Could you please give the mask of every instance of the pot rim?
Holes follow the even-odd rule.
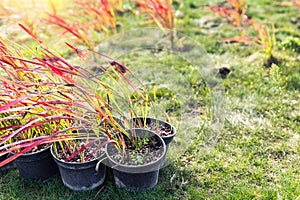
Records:
[[[37,151],[33,152],[28,152],[20,155],[19,157],[24,157],[34,155],[38,153],[44,152],[45,151],[49,149],[50,147],[51,149],[52,144],[50,145],[45,148],[43,148]],[[13,152],[10,153],[15,154]]]
[[[108,152],[108,143],[105,147],[105,151],[106,155],[109,160],[115,164],[112,166],[117,166],[117,168],[127,168],[134,169],[147,167],[153,165],[162,161],[163,161],[164,158],[166,154],[166,146],[164,141],[161,136],[160,136],[154,132],[150,130],[141,128],[132,128],[134,129],[129,129],[126,131],[131,130],[141,130],[149,132],[154,135],[156,136],[163,146],[163,154],[156,160],[149,163],[148,163],[141,165],[127,165],[121,164],[112,159]]]
[[[129,121],[137,119],[144,119],[142,120],[146,119],[146,120],[148,119],[159,122],[160,124],[162,123],[166,124],[170,126],[173,133],[174,134],[172,134],[165,136],[161,136],[159,137],[166,138],[171,138],[175,136],[177,132],[176,128],[170,123],[162,120],[151,117],[143,117],[139,116],[141,117],[134,117]]]
[[[96,161],[98,162],[102,160],[102,157],[104,157],[104,155],[101,155],[101,156],[85,162],[67,162],[61,159],[60,159],[55,155],[54,150],[53,144],[49,147],[51,147],[50,151],[53,158],[57,161],[64,164],[69,164],[76,165],[89,164]],[[105,154],[105,151],[103,151],[103,154]],[[103,146],[102,148],[104,148]]]

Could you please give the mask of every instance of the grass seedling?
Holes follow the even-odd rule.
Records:
[[[65,31],[62,33],[69,33],[77,38],[81,42],[86,45],[90,49],[94,49],[94,40],[92,40],[92,32],[97,32],[102,31],[106,33],[106,35],[110,35],[110,32],[117,33],[116,26],[116,19],[115,14],[113,8],[108,0],[74,0],[74,2],[77,7],[75,7],[76,11],[81,15],[86,16],[83,18],[74,17],[72,21],[64,19],[63,17],[59,16],[54,12],[53,14],[48,13],[48,17],[46,20],[47,23],[59,27]]]
[[[267,58],[265,66],[270,67],[273,63],[277,63],[278,61],[274,56],[274,49],[276,45],[275,29],[274,24],[271,25],[272,29],[270,30],[268,26],[264,26],[254,20],[249,18],[246,14],[247,8],[243,0],[228,0],[227,3],[222,6],[216,5],[209,7],[208,9],[216,13],[225,19],[236,27],[241,27],[242,29],[241,35],[231,38],[222,38],[222,41],[233,43],[242,43],[246,44],[251,45],[257,44],[261,46]],[[249,36],[248,33],[252,28],[255,32],[255,36]]]
[[[48,16],[49,16],[47,20],[45,21],[49,24],[55,25],[63,29],[64,30],[64,34],[67,33],[69,33],[74,36],[88,47],[92,49],[94,48],[94,47],[93,43],[88,34],[85,30],[84,27],[77,23],[74,23],[64,19],[55,14],[50,14],[49,12]]]
[[[293,0],[289,2],[282,2],[278,3],[279,5],[284,6],[294,6],[298,8],[300,11],[300,0]]]
[[[175,16],[172,5],[172,1],[170,0],[134,0],[138,6],[139,11],[142,13],[146,13],[150,19],[151,22],[155,22],[156,25],[163,30],[165,29],[169,30],[169,35],[171,44],[171,48],[174,49],[174,41],[176,37],[176,31],[175,22],[176,24]]]
[[[215,13],[220,16],[231,24],[236,27],[240,27],[243,26],[243,23],[246,15],[247,7],[245,4],[244,0],[227,0],[226,4],[223,5],[225,6],[215,5],[208,7],[208,11],[209,10]]]
[[[103,31],[109,34],[110,30],[108,29],[111,29],[113,33],[117,33],[116,26],[116,19],[114,10],[112,6],[113,5],[119,6],[120,2],[116,1],[112,2],[108,0],[75,0],[75,3],[80,6],[85,16],[90,20],[91,20],[88,24],[93,26],[93,29],[97,31]]]
[[[253,38],[255,43],[261,46],[263,51],[264,52],[266,56],[266,60],[264,64],[264,66],[269,67],[274,63],[274,64],[278,64],[278,60],[274,57],[274,50],[276,46],[275,26],[273,25],[275,24],[271,24],[271,31],[267,25],[264,26],[257,22],[251,19],[247,18],[247,20],[252,26],[256,32],[257,35],[258,36]]]

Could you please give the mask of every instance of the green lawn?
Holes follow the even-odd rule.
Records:
[[[170,164],[161,170],[158,185],[152,190],[145,192],[130,193],[115,187],[112,175],[110,171],[104,184],[101,188],[87,192],[74,192],[64,187],[59,177],[55,177],[45,183],[32,182],[20,180],[16,169],[0,177],[0,199],[137,199],[293,199],[300,199],[300,47],[300,43],[292,47],[288,45],[282,45],[289,37],[300,38],[300,11],[295,7],[278,6],[273,0],[263,0],[245,1],[248,6],[247,15],[263,24],[267,22],[274,23],[277,42],[274,55],[281,61],[269,68],[264,67],[265,55],[258,45],[246,45],[238,43],[224,43],[221,39],[240,35],[240,31],[211,12],[207,11],[205,7],[221,1],[187,0],[182,2],[182,6],[178,0],[174,2],[174,8],[179,8],[177,24],[177,30],[197,42],[206,50],[207,62],[211,62],[212,66],[204,66],[210,70],[223,67],[229,68],[231,72],[225,79],[219,79],[219,85],[224,86],[224,95],[219,96],[215,101],[211,101],[211,94],[204,83],[210,79],[200,75],[196,69],[185,60],[164,52],[159,52],[149,55],[143,52],[131,52],[120,58],[138,72],[139,76],[152,84],[151,80],[156,79],[154,85],[163,85],[172,91],[162,89],[162,106],[167,107],[177,126],[179,122],[178,118],[183,117],[177,138],[178,142],[171,147],[174,152]],[[16,31],[16,24],[2,20],[0,24],[0,33],[9,32],[8,37],[16,42],[33,49],[37,46],[22,30]],[[51,46],[64,56],[71,60],[73,54],[63,46],[63,41],[49,32],[42,33],[44,29],[43,21],[39,21],[37,31],[46,41]],[[134,28],[149,26],[141,23],[146,19],[142,17],[133,17],[132,11],[128,10],[117,17],[120,24],[120,32],[132,30]],[[223,128],[214,131],[210,128],[212,112],[210,107],[215,104],[225,106],[217,116],[222,118]],[[163,73],[159,76],[159,71],[165,71],[164,64],[170,66],[171,72],[166,78]],[[176,101],[181,102],[181,108],[176,107]],[[171,98],[173,91],[177,98]],[[171,77],[177,76],[176,83]],[[190,102],[184,106],[182,102]],[[200,72],[204,69],[199,66]]]

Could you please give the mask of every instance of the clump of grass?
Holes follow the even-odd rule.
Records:
[[[292,0],[289,2],[282,2],[278,3],[279,5],[284,6],[294,6],[298,8],[300,11],[300,0]]]
[[[296,37],[290,37],[292,36],[288,37],[280,43],[280,47],[284,50],[290,50],[294,52],[300,53],[300,38]]]
[[[48,19],[45,21],[49,24],[55,25],[61,28],[66,32],[63,33],[69,33],[74,36],[83,43],[87,46],[92,49],[94,48],[94,45],[90,37],[83,26],[80,24],[71,22],[57,15],[53,14],[48,14]]]
[[[245,4],[244,0],[228,0],[225,4],[221,6],[217,4],[209,7],[207,7],[207,9],[217,14],[234,26],[236,27],[240,27],[243,25],[245,18],[247,9],[247,5]]]
[[[146,13],[149,18],[150,18],[150,22],[154,22],[157,26],[163,30],[167,29],[168,31],[169,29],[169,35],[171,44],[171,48],[174,49],[174,40],[176,36],[176,30],[175,23],[176,25],[175,13],[174,13],[171,0],[134,0],[138,6],[139,11],[142,13]]]
[[[4,161],[0,165],[1,166],[10,161],[40,145],[45,144],[51,137],[56,137],[55,132],[63,129],[68,126],[72,117],[63,114],[63,110],[70,115],[69,109],[71,104],[66,103],[68,89],[59,83],[58,77],[46,70],[41,62],[31,61],[27,60],[21,51],[10,46],[8,41],[0,36],[0,67],[4,73],[0,76],[0,80],[2,84],[0,88],[1,93],[0,98],[0,114],[3,118],[1,119],[0,128],[1,132],[0,137],[0,155],[11,152],[15,152],[15,154]],[[58,72],[58,70],[53,68],[53,72]]]
[[[95,39],[92,39],[93,34],[90,33],[95,32],[104,32],[107,36],[111,33],[117,33],[116,24],[116,18],[114,10],[112,4],[107,0],[74,0],[76,6],[75,9],[80,15],[86,16],[83,18],[73,17],[71,21],[64,18],[54,13],[52,14],[49,13],[46,22],[50,24],[54,25],[64,30],[63,34],[64,33],[69,33],[74,36],[82,43],[86,45],[89,49],[93,49],[94,45]]]
[[[271,24],[271,32],[268,26],[263,26],[259,23],[253,20],[249,19],[246,20],[253,26],[253,27],[256,32],[257,36],[258,37],[254,37],[254,42],[262,47],[262,49],[267,57],[265,63],[264,61],[264,66],[269,67],[271,67],[273,63],[276,64],[280,63],[279,62],[275,57],[274,55],[274,51],[276,46],[276,43],[275,28],[274,24]]]
[[[84,16],[88,18],[88,19],[92,21],[88,21],[88,26],[92,25],[92,29],[90,26],[89,30],[93,29],[97,31],[103,31],[107,33],[109,33],[110,29],[111,29],[113,33],[116,33],[116,18],[113,6],[114,4],[117,8],[122,2],[105,0],[75,0],[75,3],[82,9]]]
[[[271,30],[268,25],[263,25],[254,20],[249,18],[246,14],[247,6],[243,0],[228,0],[224,5],[220,6],[221,5],[215,5],[207,8],[216,13],[226,20],[235,27],[239,27],[241,31],[241,35],[230,38],[222,38],[222,41],[233,43],[243,43],[249,45],[257,45],[261,46],[262,51],[265,53],[266,57],[264,64],[264,66],[269,67],[273,64],[278,64],[279,61],[275,58],[274,53],[276,45],[275,28],[274,24],[271,24]]]

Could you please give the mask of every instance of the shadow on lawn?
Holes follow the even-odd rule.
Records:
[[[0,199],[73,199],[146,199],[182,199],[186,198],[188,188],[190,183],[196,180],[192,172],[184,168],[180,169],[176,163],[172,163],[160,171],[158,184],[154,189],[143,192],[136,192],[134,193],[128,192],[122,189],[118,189],[115,185],[111,169],[107,170],[107,176],[104,184],[95,190],[82,192],[75,192],[70,190],[64,186],[59,176],[55,176],[48,181],[44,183],[32,181],[25,181],[18,177],[18,170],[13,170],[8,173],[0,177],[0,182],[3,187],[1,189]]]

